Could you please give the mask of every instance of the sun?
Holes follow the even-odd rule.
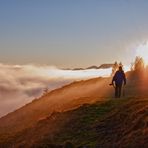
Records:
[[[136,56],[138,56],[142,58],[143,58],[145,64],[148,65],[148,42],[146,42],[144,43],[139,45],[136,49]]]

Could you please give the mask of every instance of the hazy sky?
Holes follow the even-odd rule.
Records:
[[[0,62],[16,64],[25,64],[30,63],[54,65],[60,67],[84,67],[92,65],[98,65],[102,63],[108,63],[117,60],[121,61],[126,64],[130,63],[136,44],[147,40],[148,36],[148,0],[0,0]]]

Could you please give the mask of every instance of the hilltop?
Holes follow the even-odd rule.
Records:
[[[148,98],[146,81],[139,79],[130,79],[130,73],[127,73],[129,83],[125,88],[126,95],[124,98],[118,99],[113,98],[113,88],[108,85],[111,79],[109,78],[96,78],[84,81],[75,82],[63,87],[50,92],[47,94],[27,105],[15,111],[0,119],[0,145],[4,147],[50,147],[52,148],[57,147],[62,148],[66,143],[70,142],[76,147],[104,148],[108,147],[115,148],[131,147],[132,148],[147,147],[148,145],[147,138],[148,140],[148,122],[147,118],[148,112]]]

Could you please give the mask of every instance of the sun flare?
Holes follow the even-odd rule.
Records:
[[[142,57],[144,61],[145,64],[148,65],[148,42],[146,42],[144,43],[139,45],[136,49],[136,56]]]

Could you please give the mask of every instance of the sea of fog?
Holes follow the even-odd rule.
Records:
[[[77,70],[65,70],[59,69],[53,66],[49,66],[27,65],[12,65],[0,64],[0,117],[3,116],[8,113],[30,102],[34,99],[40,97],[43,93],[43,89],[44,91],[47,87],[49,91],[63,86],[72,82],[75,81],[88,79],[96,77],[105,77],[110,76],[112,70],[111,68],[105,69],[99,69]]]

